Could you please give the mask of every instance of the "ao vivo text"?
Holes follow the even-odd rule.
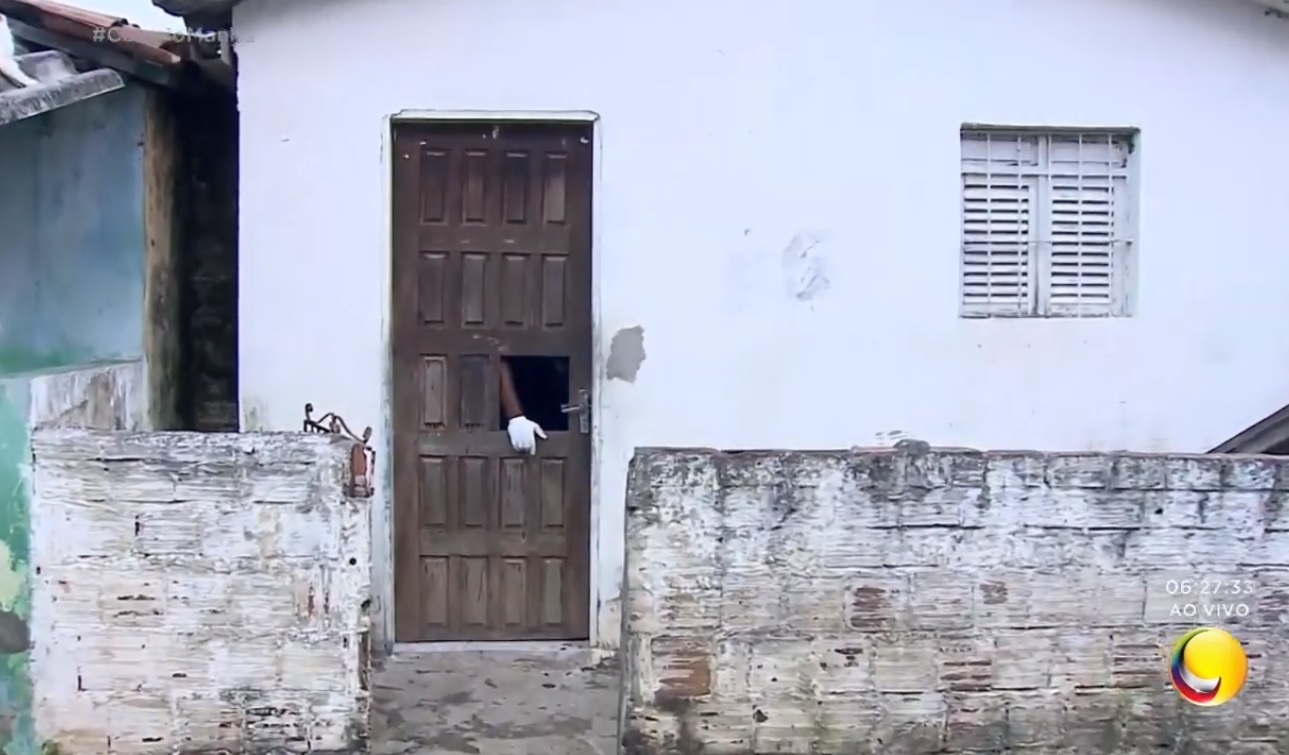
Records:
[[[1250,607],[1244,603],[1212,603],[1206,604],[1184,603],[1174,603],[1170,611],[1170,618],[1196,619],[1194,618],[1213,619],[1244,617],[1250,615]]]

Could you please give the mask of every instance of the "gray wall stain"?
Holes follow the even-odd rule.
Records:
[[[241,403],[242,419],[241,432],[257,432],[268,431],[270,427],[264,402],[257,398],[248,396],[243,398]]]
[[[789,302],[810,304],[822,297],[831,287],[825,259],[820,250],[827,240],[824,232],[797,231],[784,247],[779,247],[777,242],[759,241],[751,228],[744,228],[739,244],[728,255],[724,281],[726,306],[736,313],[756,311],[760,301],[766,297],[777,297],[781,292],[787,295]]]
[[[640,325],[618,330],[612,338],[606,365],[607,379],[618,379],[634,384],[641,365],[646,357],[643,329]]]
[[[798,232],[783,250],[781,257],[785,285],[789,295],[800,301],[809,302],[823,295],[828,290],[830,282],[826,272],[824,259],[817,250],[823,240],[820,236],[807,232]]]

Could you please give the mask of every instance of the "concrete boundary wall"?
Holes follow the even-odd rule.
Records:
[[[367,500],[346,497],[352,442],[332,436],[294,433],[203,434],[195,433],[116,433],[79,430],[39,430],[32,436],[32,600],[31,645],[35,730],[43,750],[64,755],[211,753],[365,753],[369,722],[370,527]]]
[[[917,449],[837,452],[637,450],[628,486],[623,635],[624,681],[622,731],[626,755],[684,754],[918,755],[973,752],[1271,754],[1289,751],[1289,467],[1275,457],[1057,454]],[[1204,625],[1225,626],[1244,642],[1252,666],[1246,690],[1228,706],[1202,709],[1182,701],[1166,680],[1166,653],[1183,630]]]

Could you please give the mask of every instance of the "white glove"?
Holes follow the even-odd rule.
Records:
[[[547,436],[539,425],[523,416],[519,416],[509,420],[507,430],[512,447],[517,451],[531,454],[536,452],[536,438],[546,439]]]

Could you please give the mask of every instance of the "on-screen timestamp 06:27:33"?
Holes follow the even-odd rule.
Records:
[[[1256,585],[1252,580],[1229,578],[1199,578],[1195,579],[1168,579],[1164,585],[1165,591],[1174,601],[1169,613],[1171,619],[1208,619],[1242,617],[1249,615]]]

